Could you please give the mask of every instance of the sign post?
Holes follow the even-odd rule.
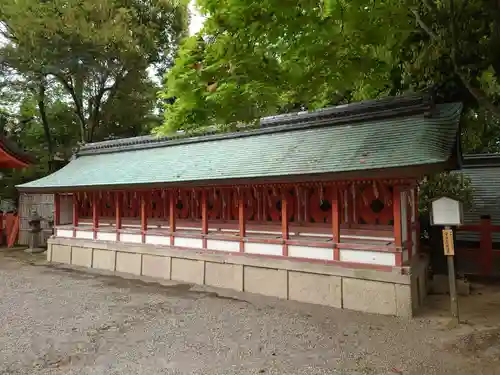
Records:
[[[442,197],[432,201],[431,221],[432,225],[440,225],[445,227],[442,232],[444,253],[447,258],[449,285],[451,308],[451,313],[454,320],[459,324],[459,312],[454,261],[454,257],[455,253],[454,248],[454,239],[452,226],[460,226],[463,222],[463,212],[461,202],[447,197]]]
[[[443,243],[444,253],[447,258],[448,271],[449,285],[451,308],[452,317],[459,322],[459,315],[458,302],[456,282],[454,262],[454,250],[453,231],[448,225],[442,230],[443,238]]]

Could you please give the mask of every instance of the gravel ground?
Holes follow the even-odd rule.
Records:
[[[500,355],[498,350],[500,331],[460,333],[456,330],[445,329],[431,320],[417,319],[411,321],[313,306],[239,294],[236,298],[184,284],[163,285],[30,263],[23,260],[0,256],[0,374],[121,374],[332,374],[415,375],[436,374],[443,375],[500,374],[500,366],[496,360]]]

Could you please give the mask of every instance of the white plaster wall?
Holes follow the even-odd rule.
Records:
[[[333,238],[333,236],[332,234],[322,233],[312,233],[302,232],[298,232],[297,235],[307,237],[307,236],[316,237]]]
[[[245,243],[245,253],[253,254],[274,255],[281,256],[283,251],[283,249],[282,245],[273,244],[259,243]]]
[[[329,260],[334,260],[333,251],[333,247],[332,249],[316,247],[289,245],[288,248],[288,252],[289,256],[294,257],[314,259]]]
[[[215,250],[233,252],[239,252],[240,250],[240,245],[239,241],[230,241],[214,240],[208,239],[207,242],[207,248],[211,250]]]
[[[91,231],[87,231],[77,230],[76,233],[76,238],[83,239],[93,239],[93,232]]]
[[[120,242],[137,243],[141,243],[142,241],[142,235],[140,234],[122,233],[120,235]]]
[[[387,252],[381,252],[361,250],[345,249],[340,249],[340,261],[350,262],[355,263],[359,263],[380,265],[395,266],[396,262],[395,254]]]
[[[386,241],[391,242],[389,241],[394,241],[394,237],[381,237],[373,236],[353,235],[345,235],[341,234],[341,237],[345,239],[354,239],[371,240],[375,240]]]
[[[110,241],[115,241],[116,243],[116,237],[117,239],[116,233],[104,232],[97,232],[97,240]]]
[[[202,239],[191,238],[177,237],[176,235],[174,245],[180,247],[201,248],[203,247]]]
[[[162,236],[150,235],[146,235],[146,240],[144,241],[148,244],[161,245],[170,245],[170,236]]]
[[[56,229],[56,237],[72,238],[73,236],[73,230],[63,229]]]

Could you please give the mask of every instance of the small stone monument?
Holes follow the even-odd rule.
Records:
[[[24,251],[31,253],[40,253],[46,250],[38,245],[41,243],[40,238],[42,229],[41,224],[42,219],[36,210],[37,209],[32,209],[31,212],[28,223],[30,228],[30,235],[29,248]]]

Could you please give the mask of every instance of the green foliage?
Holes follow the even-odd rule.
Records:
[[[251,122],[265,115],[305,108],[313,109],[347,100],[358,100],[376,97],[389,93],[394,51],[400,49],[400,42],[413,28],[407,13],[396,1],[381,2],[369,1],[331,2],[327,13],[319,2],[310,0],[297,2],[272,0],[257,2],[246,0],[203,0],[198,3],[208,16],[201,34],[185,40],[174,66],[167,76],[162,98],[177,98],[173,104],[167,104],[165,110],[165,124],[158,132],[167,133],[180,129],[188,131],[201,126],[222,125],[233,127],[240,122]]]
[[[28,0],[4,0],[0,9],[4,37],[11,42],[1,48],[0,53],[3,57],[2,69],[10,73],[20,75],[37,94],[37,102],[46,100],[45,91],[54,86],[60,90],[58,98],[71,105],[76,117],[81,142],[89,142],[105,138],[108,134],[106,121],[124,119],[119,112],[125,109],[133,116],[132,122],[137,123],[150,113],[154,107],[154,98],[150,93],[157,88],[147,77],[147,69],[154,66],[163,71],[170,65],[181,37],[185,35],[187,20],[187,8],[185,2],[172,0],[105,0],[97,2],[90,0],[54,0],[50,1]],[[141,99],[136,101],[129,99],[130,95]]]
[[[466,209],[471,206],[474,191],[473,190],[470,179],[459,172],[443,172],[443,173],[432,175],[421,181],[419,188],[419,209],[420,215],[427,215],[429,212],[432,200],[444,196],[455,199],[462,202],[465,210]]]
[[[33,0],[2,0],[0,7],[0,70],[0,111],[5,113],[4,129],[10,138],[32,154],[37,160],[37,165],[22,171],[3,171],[5,175],[1,182],[0,194],[15,197],[14,185],[49,173],[55,166],[54,160],[67,161],[80,143],[147,134],[160,123],[156,93],[159,89],[148,72],[156,70],[162,74],[172,63],[180,41],[187,29],[187,3],[183,0],[56,0],[47,1]]]
[[[500,140],[496,118],[500,115],[499,99],[500,39],[500,5],[494,2],[474,1],[463,2],[424,0],[373,1],[369,0],[341,1],[299,1],[199,0],[198,4],[207,18],[200,34],[185,41],[173,68],[166,77],[162,98],[176,98],[174,103],[165,105],[165,122],[157,133],[168,133],[180,129],[188,131],[209,125],[233,127],[237,122],[251,122],[264,115],[290,111],[321,108],[325,106],[418,90],[433,86],[438,88],[439,100],[455,100],[465,102],[468,121],[464,122],[464,150],[475,152],[492,148],[496,150]]]

